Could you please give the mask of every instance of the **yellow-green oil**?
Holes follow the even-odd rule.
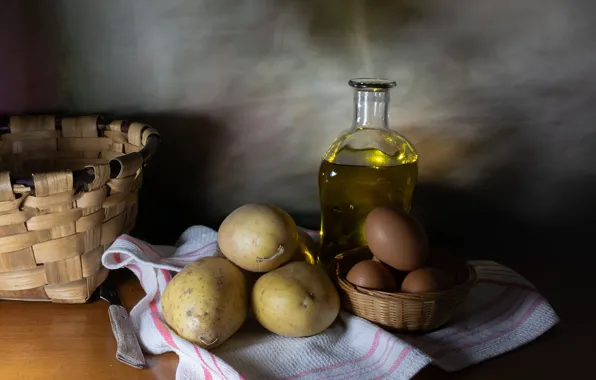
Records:
[[[340,146],[337,142],[332,145],[321,163],[319,173],[319,185],[321,208],[321,243],[319,261],[326,265],[338,254],[347,250],[366,245],[366,241],[363,232],[363,224],[368,213],[373,209],[380,206],[398,207],[409,212],[418,176],[418,157],[412,145],[404,137],[392,135],[390,140],[395,148],[395,153],[390,155],[376,149],[363,149],[357,150],[345,147],[333,152],[334,147]]]

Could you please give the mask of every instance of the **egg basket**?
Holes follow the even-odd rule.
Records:
[[[418,331],[423,332],[433,330],[442,326],[450,320],[459,306],[464,303],[471,288],[476,279],[475,269],[469,265],[468,279],[458,279],[457,284],[451,288],[437,293],[414,294],[404,293],[393,293],[366,289],[352,284],[346,280],[346,276],[349,271],[356,263],[373,257],[367,248],[363,247],[348,251],[336,256],[333,260],[330,267],[334,280],[338,286],[343,308],[352,313],[392,331]]]
[[[145,124],[120,120],[108,121],[99,116],[61,117],[44,115],[0,117],[0,299],[36,301],[50,301],[60,303],[84,303],[105,279],[108,272],[101,264],[101,257],[105,249],[121,234],[130,232],[134,227],[138,209],[138,192],[141,186],[143,169],[158,147],[160,139],[157,131]]]

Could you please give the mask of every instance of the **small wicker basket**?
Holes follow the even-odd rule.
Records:
[[[105,279],[108,272],[101,264],[102,253],[120,234],[130,232],[134,226],[138,208],[138,191],[141,186],[143,168],[158,147],[160,138],[157,131],[145,124],[119,120],[109,122],[98,116],[68,117],[44,116],[0,117],[0,299],[47,301],[62,303],[84,303]]]
[[[472,266],[469,266],[469,275],[467,279],[458,279],[456,286],[442,292],[421,294],[393,293],[366,289],[352,284],[346,280],[346,276],[349,271],[357,262],[372,258],[372,253],[365,247],[345,252],[335,257],[331,264],[332,275],[339,288],[343,307],[348,311],[392,331],[416,331],[425,332],[441,327],[449,321],[458,307],[464,302],[476,278],[476,273]]]

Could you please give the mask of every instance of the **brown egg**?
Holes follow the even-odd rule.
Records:
[[[447,289],[451,286],[450,278],[444,273],[438,269],[429,267],[424,267],[410,272],[404,279],[401,285],[401,292],[408,293],[414,293],[418,294],[423,293],[432,293]]]
[[[454,255],[443,249],[436,249],[431,249],[431,251],[427,263],[428,266],[439,269],[451,278],[453,284],[457,284],[465,282],[469,276],[469,263],[464,259]]]
[[[351,268],[346,277],[347,280],[354,285],[373,290],[380,290],[388,292],[392,292],[397,290],[397,284],[395,279],[388,269],[380,262],[371,260],[365,260],[357,263]]]
[[[385,207],[380,207],[373,210],[367,215],[364,226],[364,234],[371,252],[382,262],[398,270],[405,271],[411,271],[423,266],[426,260],[428,252],[428,240],[425,232],[421,225],[412,217],[402,211],[395,210]]]
[[[372,260],[378,262],[382,263],[385,268],[391,273],[395,280],[397,285],[396,289],[399,289],[402,282],[405,277],[405,276],[409,273],[404,271],[400,271],[388,265],[381,262],[377,257],[373,256]]]

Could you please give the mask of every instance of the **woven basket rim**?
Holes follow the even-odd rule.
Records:
[[[354,285],[341,276],[339,267],[346,256],[364,255],[364,251],[367,247],[360,247],[339,254],[333,259],[331,264],[332,274],[336,282],[345,292],[356,293],[364,297],[377,298],[381,298],[387,301],[427,301],[447,297],[453,294],[457,294],[472,287],[472,285],[476,282],[477,276],[474,266],[468,263],[468,276],[467,280],[449,288],[438,292],[418,293],[389,292],[377,290],[373,290]]]
[[[124,150],[121,155],[104,159],[109,163],[111,178],[121,178],[122,165],[129,164],[134,160],[134,156],[140,156],[142,167],[146,166],[159,147],[161,139],[159,132],[148,124],[121,119],[113,119],[100,114],[80,115],[51,115],[46,113],[30,115],[0,115],[0,136],[9,136],[13,133],[12,122],[19,120],[28,124],[33,120],[37,119],[53,125],[54,129],[36,129],[21,131],[21,134],[41,132],[57,132],[64,133],[65,121],[69,121],[70,131],[74,121],[83,119],[86,123],[93,122],[97,131],[97,135],[73,135],[72,130],[68,136],[54,136],[58,140],[74,140],[109,139],[108,133],[124,134],[126,140],[117,142],[137,146],[137,150],[128,152]],[[69,168],[36,171],[2,170],[8,172],[10,176],[11,185],[16,189],[20,186],[34,191],[34,183],[33,176],[37,174],[50,173],[58,171],[71,171],[76,187],[85,186],[91,183],[95,177],[93,159],[85,157],[90,163],[76,170]],[[126,160],[125,164],[120,160]],[[29,137],[30,140],[36,140]]]

